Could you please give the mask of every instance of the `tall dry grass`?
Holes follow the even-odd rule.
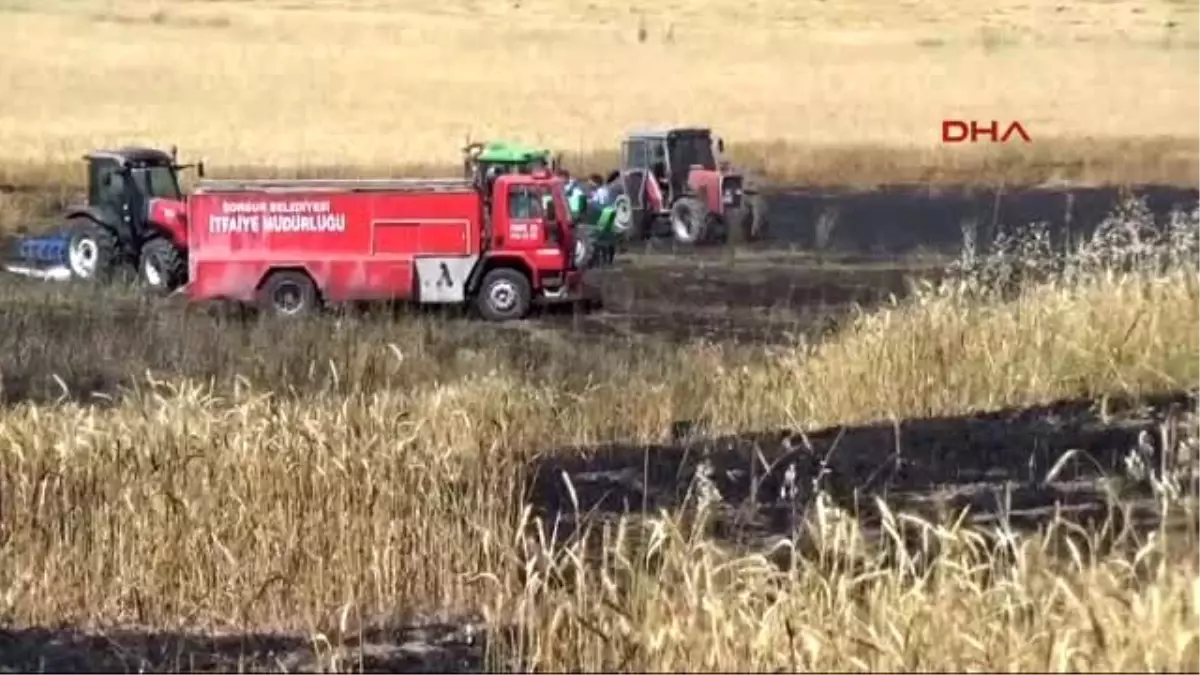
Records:
[[[337,166],[372,173],[454,168],[463,136],[514,138],[551,145],[575,156],[581,169],[606,168],[624,130],[641,126],[710,124],[728,139],[734,158],[778,180],[875,184],[905,180],[993,181],[1001,173],[1021,182],[1056,180],[1196,183],[1197,43],[1196,3],[1083,2],[1053,7],[1007,0],[977,7],[942,1],[882,6],[865,0],[797,5],[720,0],[650,5],[608,0],[566,4],[550,0],[418,2],[64,2],[44,0],[0,4],[0,39],[12,46],[0,66],[0,159],[5,183],[17,183],[49,166],[53,182],[76,174],[66,163],[93,146],[138,142],[165,146],[172,143],[220,168],[301,170]],[[946,118],[1021,120],[1035,141],[1029,145],[939,147],[940,121]]]
[[[312,667],[351,671],[363,664],[339,649],[368,626],[418,616],[482,615],[491,629],[491,665],[550,670],[1046,669],[1056,671],[1183,670],[1196,668],[1200,603],[1194,531],[1162,527],[1148,537],[1091,530],[1061,544],[1058,534],[1079,528],[1060,518],[1041,532],[993,531],[958,520],[920,522],[885,505],[878,537],[832,500],[816,475],[802,522],[772,553],[734,548],[703,525],[723,502],[699,471],[685,509],[590,522],[596,536],[551,541],[525,494],[530,467],[573,446],[609,441],[661,441],[677,419],[702,420],[712,432],[857,423],[878,419],[964,414],[1073,396],[1139,395],[1193,388],[1200,377],[1200,293],[1195,212],[1155,230],[1137,208],[1109,222],[1096,240],[1054,266],[1018,270],[1006,246],[966,261],[956,277],[904,304],[863,313],[825,343],[785,348],[693,344],[681,349],[549,341],[405,321],[383,326],[352,322],[289,327],[223,325],[219,335],[204,331],[204,320],[175,315],[125,317],[177,338],[165,344],[192,373],[128,372],[116,399],[11,402],[0,417],[0,620],[11,627],[73,624],[103,633],[120,626],[152,630],[291,632],[312,644]],[[1149,483],[1159,514],[1195,522],[1194,422],[1164,450],[1174,461],[1127,479]],[[30,356],[54,350],[67,368],[112,355],[113,325],[94,320],[95,349],[56,347],[46,331],[4,338]],[[0,304],[7,325],[36,325],[23,317],[52,307]],[[190,653],[156,653],[154,667],[188,668]],[[926,546],[913,549],[901,530],[925,531]]]

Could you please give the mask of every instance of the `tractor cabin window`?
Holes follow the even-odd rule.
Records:
[[[124,199],[123,185],[120,174],[120,168],[116,163],[109,160],[98,160],[93,161],[91,169],[93,173],[89,182],[89,203],[95,204],[112,202],[115,194],[118,201]]]
[[[675,139],[671,151],[671,165],[680,167],[683,172],[692,165],[699,165],[707,169],[712,169],[716,167],[711,138],[703,135],[683,135]]]
[[[166,166],[151,166],[134,172],[135,179],[141,192],[148,197],[154,197],[172,199],[180,199],[180,190],[173,170]]]
[[[628,168],[637,169],[645,169],[650,167],[650,149],[648,143],[644,140],[639,139],[627,141],[625,145],[625,164]]]
[[[664,144],[655,144],[653,150],[653,159],[651,163],[651,170],[655,177],[660,181],[665,180],[669,172],[669,165],[667,160],[667,156]]]
[[[120,170],[114,170],[103,175],[101,191],[101,201],[108,204],[120,204],[124,202],[126,198],[126,183],[124,175]]]

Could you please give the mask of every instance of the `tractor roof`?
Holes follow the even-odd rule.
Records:
[[[516,143],[500,141],[494,141],[486,144],[476,159],[481,162],[504,163],[523,163],[546,157],[551,153],[545,149]]]
[[[126,146],[114,149],[98,150],[89,153],[83,157],[88,160],[99,159],[108,159],[116,161],[122,164],[169,164],[173,161],[171,155],[161,150],[146,147],[132,146]]]
[[[700,127],[677,127],[679,128],[659,129],[642,129],[630,131],[626,136],[630,138],[659,140],[666,139],[671,139],[682,136],[707,136],[711,135],[711,129]]]

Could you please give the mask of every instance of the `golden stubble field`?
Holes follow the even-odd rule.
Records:
[[[951,2],[743,2],[730,0],[653,4],[598,0],[567,2],[552,0],[369,2],[106,1],[7,0],[0,4],[0,37],[9,47],[0,66],[0,181],[18,184],[48,162],[71,161],[91,146],[129,142],[179,145],[187,155],[204,155],[212,167],[257,167],[258,171],[339,166],[358,172],[402,171],[413,165],[452,167],[464,136],[517,138],[580,154],[614,150],[623,130],[644,125],[709,124],[726,137],[736,158],[774,177],[822,182],[955,179],[986,182],[1010,172],[1015,178],[1195,182],[1198,108],[1197,3],[1150,1],[1031,3],[1009,0],[973,5]],[[1035,141],[1030,145],[938,148],[943,118],[1021,120]]]

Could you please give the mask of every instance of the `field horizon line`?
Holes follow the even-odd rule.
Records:
[[[781,189],[802,187],[856,189],[915,186],[1035,188],[1039,187],[1074,188],[1146,186],[1200,188],[1200,137],[1158,135],[1141,137],[1084,138],[1059,137],[1014,144],[983,143],[968,147],[847,144],[803,144],[788,140],[731,142],[725,158],[762,188]],[[445,159],[427,162],[399,160],[393,163],[368,164],[332,158],[299,162],[224,160],[218,155],[178,146],[182,162],[204,160],[208,177],[289,178],[408,177],[462,175],[459,144],[451,143]],[[60,156],[40,161],[0,159],[0,193],[82,187],[84,179],[80,157],[93,148],[79,148],[77,157]],[[618,166],[618,150],[560,149],[548,146],[574,175],[605,174]],[[105,146],[147,146],[167,149],[171,146],[133,139]]]

